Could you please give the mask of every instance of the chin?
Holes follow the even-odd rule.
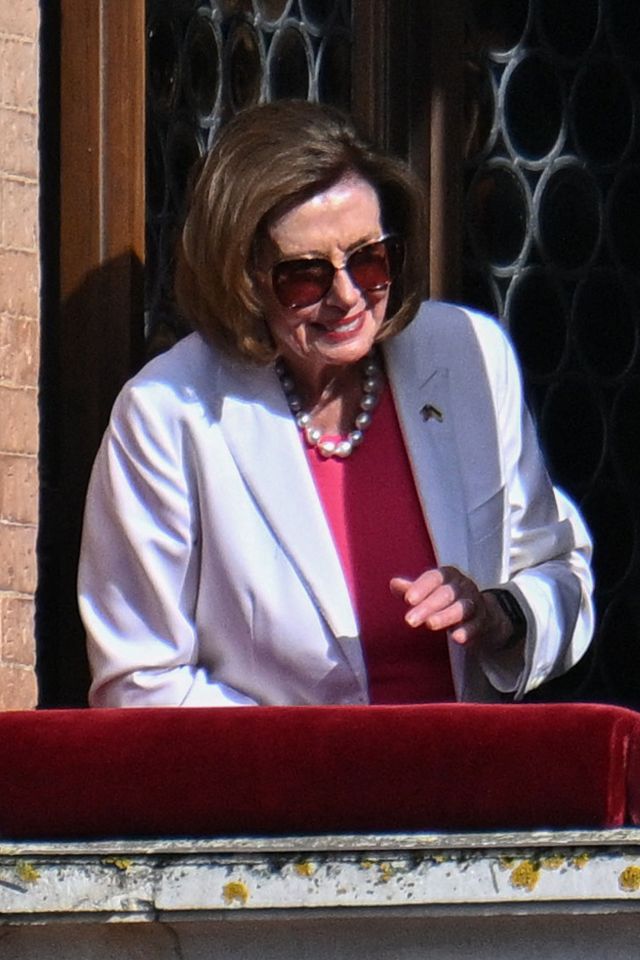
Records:
[[[335,367],[345,367],[357,364],[369,354],[373,344],[371,341],[364,342],[360,342],[347,345],[342,345],[341,349],[323,352],[321,358],[322,362]]]

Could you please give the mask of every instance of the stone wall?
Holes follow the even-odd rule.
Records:
[[[22,0],[18,4],[2,1],[0,5],[0,493],[0,709],[30,708],[36,704],[36,685],[34,667],[35,646],[33,624],[36,577],[36,544],[38,509],[38,466],[39,266],[38,229],[38,0]]]

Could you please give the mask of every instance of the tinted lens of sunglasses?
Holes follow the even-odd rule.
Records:
[[[336,269],[329,260],[322,257],[284,261],[275,265],[272,271],[272,280],[274,292],[284,307],[291,308],[306,307],[318,302],[328,293],[332,285]],[[364,292],[385,289],[397,276],[402,268],[403,256],[403,243],[398,237],[388,237],[365,245],[352,252],[345,262],[345,267],[352,281]]]

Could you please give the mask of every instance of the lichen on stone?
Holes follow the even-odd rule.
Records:
[[[510,882],[513,887],[520,889],[525,889],[531,892],[538,883],[540,870],[539,866],[530,860],[524,860],[512,870],[510,877]]]
[[[243,906],[247,903],[250,893],[248,886],[242,881],[235,881],[227,882],[223,888],[223,897],[226,904],[230,905],[234,903],[238,903]]]

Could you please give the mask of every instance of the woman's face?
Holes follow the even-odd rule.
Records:
[[[321,300],[308,306],[284,307],[274,292],[271,271],[272,266],[287,259],[326,258],[337,268],[341,268],[352,251],[368,242],[378,240],[383,234],[378,196],[374,188],[360,177],[351,174],[291,209],[272,222],[268,231],[269,240],[263,253],[262,292],[267,322],[278,349],[297,379],[312,386],[333,375],[336,367],[344,367],[360,360],[369,352],[385,317],[389,293],[388,288],[366,292],[358,287],[345,269],[337,269],[330,287]]]

